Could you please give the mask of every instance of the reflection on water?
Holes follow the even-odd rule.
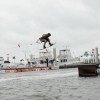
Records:
[[[100,94],[99,96],[100,88],[100,77],[79,77],[78,75],[77,68],[73,68],[73,69],[52,70],[53,71],[48,70],[48,71],[35,72],[31,72],[11,74],[0,74],[0,100],[100,100]]]

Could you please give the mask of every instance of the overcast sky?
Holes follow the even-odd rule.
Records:
[[[67,46],[69,47],[74,55],[74,56],[78,56],[84,53],[84,51],[90,50],[93,48],[98,47],[100,50],[100,0],[0,0],[0,56],[6,57],[6,54],[9,54],[10,57],[16,56],[17,59],[20,59],[24,57],[25,51],[27,55],[32,53],[32,54],[36,55],[42,47],[42,45],[38,44],[36,44],[36,40],[43,34],[50,32],[52,35],[50,38],[52,42],[56,42],[55,48],[56,46],[57,50],[62,49]],[[20,48],[16,45],[20,44],[21,46]],[[33,43],[32,44],[32,45],[29,44]]]

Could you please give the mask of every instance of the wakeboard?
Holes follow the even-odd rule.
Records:
[[[57,42],[53,43],[54,44],[45,48],[39,49],[42,50],[43,50],[52,46],[56,44],[56,43]]]

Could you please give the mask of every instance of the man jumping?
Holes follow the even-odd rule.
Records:
[[[52,35],[49,33],[46,34],[43,34],[41,38],[40,36],[39,40],[42,42],[44,42],[43,48],[44,48],[45,50],[46,46],[47,41],[51,47],[53,44],[51,43],[49,37]]]

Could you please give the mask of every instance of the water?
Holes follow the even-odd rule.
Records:
[[[52,70],[44,71],[30,72],[18,73],[4,74],[0,74],[0,100],[100,100],[100,76],[96,77],[79,77],[78,74],[77,68],[72,68],[74,69],[68,69]]]

